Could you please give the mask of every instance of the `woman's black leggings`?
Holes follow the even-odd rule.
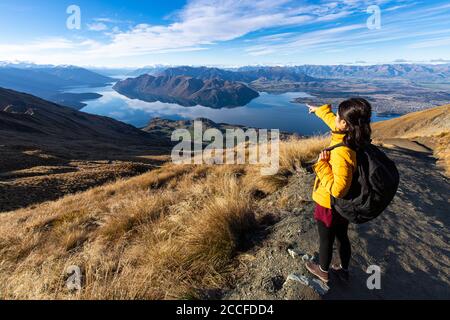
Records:
[[[337,238],[337,243],[342,267],[347,270],[349,265],[351,254],[351,247],[350,242],[348,236],[348,222],[332,223],[331,227],[328,229],[322,221],[317,221],[318,225],[318,230],[320,239],[319,260],[322,270],[328,271],[330,265],[332,260],[333,250],[333,246],[335,238]]]

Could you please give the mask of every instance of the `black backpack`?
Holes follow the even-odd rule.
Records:
[[[347,195],[343,198],[335,198],[331,196],[331,204],[333,209],[351,222],[358,224],[364,223],[374,219],[382,213],[393,199],[397,191],[399,183],[399,174],[394,162],[387,157],[381,150],[372,144],[368,144],[356,152],[357,156],[357,168],[353,176],[351,186]],[[325,150],[331,151],[336,148],[346,145],[342,143],[331,147]]]

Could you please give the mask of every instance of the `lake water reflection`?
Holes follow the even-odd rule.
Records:
[[[308,94],[299,92],[291,92],[280,94],[274,94],[261,92],[259,97],[242,107],[215,109],[201,106],[187,107],[176,104],[157,102],[147,102],[128,98],[114,91],[111,86],[97,88],[79,88],[70,90],[70,92],[95,92],[102,95],[100,99],[84,102],[88,105],[82,111],[89,113],[107,116],[133,125],[137,127],[144,127],[153,117],[159,117],[176,120],[183,119],[193,119],[201,117],[210,119],[216,122],[244,125],[258,128],[277,129],[289,132],[296,132],[302,135],[308,135],[328,132],[327,127],[316,117],[308,113],[307,106],[291,102],[295,97],[308,97]],[[373,122],[392,118],[392,116],[381,117],[374,115]]]

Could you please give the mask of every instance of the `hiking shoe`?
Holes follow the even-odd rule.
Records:
[[[308,271],[315,276],[325,283],[328,283],[329,279],[329,277],[328,272],[322,270],[320,266],[310,261],[309,261],[305,263],[305,266]]]
[[[349,280],[349,273],[348,269],[344,269],[340,264],[333,264],[330,269],[333,273],[334,274],[341,280],[345,282],[348,282]]]

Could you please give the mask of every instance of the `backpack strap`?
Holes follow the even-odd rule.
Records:
[[[339,147],[346,146],[345,143],[339,143],[339,144],[332,146],[329,147],[323,150],[324,151],[331,151]]]

